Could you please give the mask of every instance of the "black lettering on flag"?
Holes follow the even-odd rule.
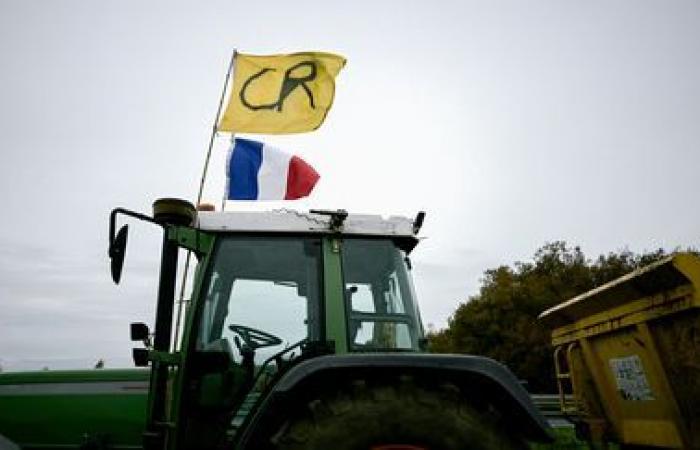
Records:
[[[316,64],[312,61],[303,61],[293,66],[286,70],[277,101],[273,103],[253,105],[246,98],[246,91],[251,84],[257,79],[265,75],[266,73],[276,71],[274,68],[264,68],[255,74],[249,77],[243,84],[239,96],[241,103],[247,108],[255,111],[268,109],[282,112],[284,102],[291,93],[300,86],[306,93],[309,99],[310,106],[315,109],[315,105],[312,90],[305,84],[314,80],[317,75],[317,71]],[[308,69],[308,73],[304,74],[304,69]]]

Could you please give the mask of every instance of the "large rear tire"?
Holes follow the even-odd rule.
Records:
[[[277,450],[460,450],[468,449],[481,450],[510,450],[527,448],[524,444],[510,437],[507,430],[498,423],[495,413],[477,411],[465,403],[458,389],[452,385],[445,385],[437,389],[421,388],[405,380],[396,386],[368,387],[366,382],[357,382],[349,389],[312,400],[285,423],[272,439],[273,447]]]

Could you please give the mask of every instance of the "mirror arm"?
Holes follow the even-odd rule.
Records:
[[[111,261],[111,271],[113,280],[117,285],[120,282],[125,253],[128,233],[128,225],[122,226],[118,233],[116,230],[116,217],[119,213],[142,220],[164,226],[151,217],[122,208],[115,208],[110,212],[109,227],[109,242],[108,255]]]
[[[116,218],[117,214],[122,214],[142,220],[155,224],[162,225],[157,222],[151,217],[147,215],[139,213],[123,208],[116,208],[111,211],[110,216],[109,237],[110,245],[114,242],[116,226]]]

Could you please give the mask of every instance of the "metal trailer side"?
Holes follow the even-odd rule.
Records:
[[[583,430],[594,441],[614,440],[624,444],[668,448],[700,448],[700,258],[693,254],[685,253],[675,255],[643,268],[563,303],[542,313],[540,317],[553,328],[552,339],[562,411],[579,419]],[[573,400],[567,400],[570,393]]]

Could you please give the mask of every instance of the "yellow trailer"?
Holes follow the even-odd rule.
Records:
[[[542,313],[539,317],[553,328],[552,339],[557,380],[562,411],[576,421],[579,429],[594,442],[616,441],[625,446],[643,446],[694,449],[700,448],[700,257],[689,253],[679,253],[564,302]]]

